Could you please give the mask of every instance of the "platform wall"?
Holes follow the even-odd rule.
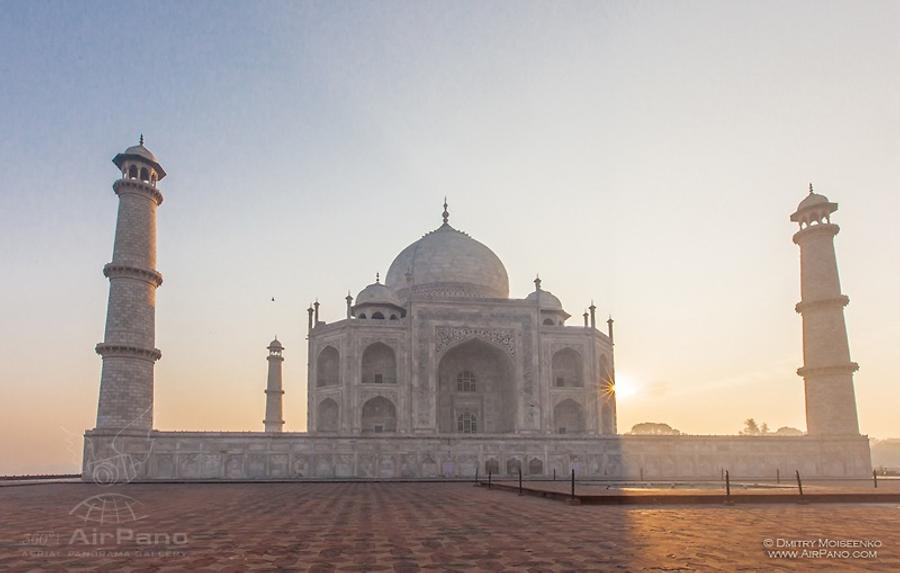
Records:
[[[736,478],[788,476],[799,470],[804,477],[864,477],[872,474],[868,439],[864,436],[825,438],[798,437],[680,436],[481,436],[462,438],[458,435],[430,436],[314,436],[303,433],[181,432],[154,431],[147,434],[113,434],[95,430],[86,432],[83,471],[85,481],[201,480],[291,480],[334,478],[474,478],[477,469],[482,477],[490,470],[500,475],[516,475],[520,466],[525,476],[567,476],[573,468],[579,478],[718,478],[725,468]]]

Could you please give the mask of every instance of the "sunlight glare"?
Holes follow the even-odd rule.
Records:
[[[634,396],[639,392],[639,387],[637,383],[630,375],[617,372],[615,376],[615,393],[617,399],[626,399]]]

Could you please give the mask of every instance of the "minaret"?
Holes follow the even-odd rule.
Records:
[[[121,429],[150,430],[153,424],[154,364],[162,355],[155,347],[155,292],[162,282],[162,276],[156,269],[156,209],[164,200],[156,185],[166,174],[154,155],[144,147],[142,135],[139,145],[130,147],[112,159],[121,172],[121,177],[112,185],[119,201],[112,261],[102,269],[110,284],[104,340],[94,348],[103,359],[97,419],[97,429]]]
[[[804,365],[796,372],[804,378],[807,422],[807,432],[811,435],[839,434],[846,435],[858,435],[859,431],[853,384],[853,374],[859,366],[851,361],[843,309],[850,301],[841,291],[833,240],[840,227],[830,222],[830,215],[838,209],[838,204],[830,202],[823,195],[815,194],[810,183],[809,194],[799,205],[797,211],[790,216],[790,220],[799,224],[800,229],[792,239],[800,247],[801,261],[801,302],[796,305],[796,311],[801,314],[803,322],[803,347]]]
[[[267,359],[268,363],[268,372],[266,393],[266,414],[264,422],[265,432],[281,432],[284,425],[282,405],[282,400],[284,392],[282,388],[282,363],[284,359],[282,355],[283,347],[276,337],[267,348],[269,352]]]

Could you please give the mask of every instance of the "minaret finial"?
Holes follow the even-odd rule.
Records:
[[[139,143],[142,147],[144,144],[144,138],[142,133],[141,132],[139,140]]]
[[[448,224],[449,216],[447,198],[445,195],[443,206],[443,211],[442,215],[444,224]]]

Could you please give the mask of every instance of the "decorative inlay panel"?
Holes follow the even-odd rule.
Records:
[[[478,338],[492,343],[502,348],[511,356],[516,357],[515,332],[511,329],[443,326],[437,326],[435,332],[435,349],[438,355],[449,347],[466,340],[473,338]]]

